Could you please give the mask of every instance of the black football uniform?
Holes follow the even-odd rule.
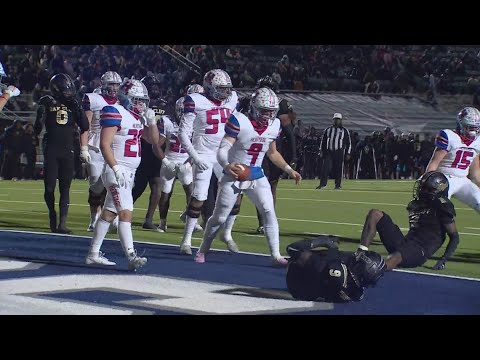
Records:
[[[81,108],[80,103],[75,99],[68,105],[48,95],[42,97],[39,101],[39,105],[34,126],[35,133],[39,135],[45,125],[45,133],[43,137],[42,145],[44,158],[44,174],[45,192],[44,197],[50,212],[54,214],[54,194],[57,176],[59,180],[60,199],[59,204],[61,218],[65,218],[68,210],[70,185],[74,175],[74,170],[75,138],[78,126],[81,133],[89,130],[89,124],[84,112]],[[53,232],[55,229],[52,216],[51,228]]]
[[[415,199],[408,204],[407,209],[409,216],[410,229],[406,235],[404,236],[398,226],[394,224],[389,215],[384,213],[384,215],[378,223],[377,228],[380,238],[388,252],[392,253],[396,251],[400,252],[402,256],[402,262],[398,267],[410,268],[419,266],[425,263],[442,245],[446,238],[446,231],[445,226],[453,223],[456,215],[453,203],[448,199],[442,197],[432,202]]]
[[[323,301],[336,302],[359,301],[363,298],[364,288],[357,285],[354,281],[349,270],[348,265],[353,261],[354,253],[345,252],[332,248],[325,250],[316,250],[306,249],[301,247],[302,242],[298,242],[288,246],[287,250],[290,255],[289,264],[287,270],[286,281],[288,290],[295,299],[307,301]]]

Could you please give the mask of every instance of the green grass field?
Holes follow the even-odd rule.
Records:
[[[412,195],[413,181],[344,181],[342,191],[333,190],[333,181],[329,182],[327,189],[314,190],[319,181],[304,181],[297,187],[291,180],[282,180],[279,186],[277,204],[282,254],[288,243],[322,233],[334,234],[342,237],[341,249],[353,251],[358,243],[365,217],[370,208],[377,208],[387,212],[405,233],[409,224],[405,208]],[[43,199],[43,181],[0,181],[0,229],[13,229],[31,231],[49,232],[48,221],[48,212]],[[457,213],[457,224],[460,234],[460,244],[453,259],[447,264],[447,268],[440,273],[445,274],[480,278],[480,232],[479,215],[465,205],[454,200]],[[141,226],[143,222],[148,202],[149,190],[136,202],[133,227],[135,240],[175,244],[179,244],[183,231],[183,225],[178,218],[185,205],[183,191],[180,186],[176,186],[171,202],[167,233],[143,230]],[[234,238],[242,251],[268,253],[267,243],[263,236],[256,233],[257,223],[255,208],[246,196],[234,228]],[[88,194],[88,182],[76,179],[72,184],[68,225],[76,235],[92,236],[85,231],[89,223]],[[371,249],[386,255],[384,247],[377,240]],[[416,271],[433,272],[429,269],[435,262],[434,258]],[[194,233],[193,246],[198,246],[203,233]],[[224,249],[224,244],[217,240],[213,247]],[[441,256],[444,250],[444,246],[436,255]],[[154,221],[159,222],[158,210]],[[116,239],[116,234],[108,236]],[[55,199],[58,204],[58,191]]]

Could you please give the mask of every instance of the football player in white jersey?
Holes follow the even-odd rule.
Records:
[[[92,232],[97,219],[100,214],[106,192],[102,182],[101,177],[104,165],[104,159],[100,150],[100,135],[101,131],[100,118],[100,113],[103,108],[108,105],[112,105],[118,102],[118,92],[122,80],[119,74],[113,71],[108,71],[102,75],[100,88],[95,89],[93,93],[88,93],[83,96],[83,107],[90,124],[90,129],[88,137],[88,145],[81,148],[80,158],[87,163],[89,179],[89,196],[88,200],[90,207],[90,222],[87,231]]]
[[[251,99],[248,116],[238,112],[230,116],[225,128],[225,135],[221,142],[217,155],[218,162],[224,170],[225,175],[219,180],[219,190],[213,214],[207,222],[202,243],[194,258],[197,263],[205,263],[205,256],[221,226],[226,220],[237,199],[239,193],[244,192],[252,201],[263,217],[265,234],[269,247],[273,264],[277,266],[286,266],[289,262],[280,254],[279,245],[279,229],[269,182],[265,175],[261,166],[265,153],[274,165],[282,169],[298,183],[301,179],[301,175],[291,168],[276,149],[275,141],[280,132],[280,121],[276,116],[279,106],[279,101],[274,91],[268,88],[264,87],[256,90]],[[246,181],[237,181],[238,176],[235,171],[241,163],[249,165],[251,170],[250,179]]]
[[[455,197],[480,213],[480,189],[467,176],[472,169],[473,177],[479,178],[478,154],[480,153],[480,140],[479,136],[480,126],[480,113],[475,107],[466,107],[457,115],[457,129],[454,131],[447,129],[440,131],[435,142],[435,150],[425,172],[434,171],[440,171],[449,179],[449,187],[448,198]]]
[[[180,123],[179,134],[180,143],[193,160],[193,187],[191,199],[188,206],[185,227],[180,249],[181,253],[191,254],[191,238],[204,202],[207,198],[212,170],[220,179],[222,171],[216,160],[216,154],[220,143],[225,133],[225,124],[231,113],[235,110],[238,99],[237,93],[233,91],[230,77],[226,72],[220,69],[212,69],[205,74],[203,81],[204,94],[196,93],[185,96],[182,119]],[[237,252],[237,247],[227,232],[224,232],[223,239],[230,251]],[[234,215],[227,221],[233,224]],[[189,139],[193,131],[192,140]]]
[[[121,244],[128,261],[129,269],[136,269],[147,262],[146,258],[138,256],[134,248],[131,226],[133,205],[132,189],[136,170],[141,160],[141,146],[140,138],[144,135],[153,146],[158,146],[159,135],[154,111],[148,108],[149,97],[145,85],[138,80],[129,80],[129,87],[126,96],[129,102],[125,106],[118,104],[108,105],[102,108],[100,116],[100,124],[102,128],[100,136],[100,148],[105,160],[104,169],[101,176],[107,190],[107,194],[101,215],[98,219],[94,229],[94,233],[86,260],[86,264],[116,265],[108,259],[99,251],[110,224],[118,214],[119,219],[118,232]]]
[[[176,102],[175,115],[175,120],[172,122],[168,116],[162,116],[160,128],[160,136],[163,138],[160,142],[162,145],[165,140],[167,144],[165,153],[165,157],[162,162],[163,165],[160,171],[160,185],[161,195],[159,205],[160,217],[161,221],[158,227],[158,232],[165,232],[167,228],[167,217],[169,205],[169,201],[175,179],[178,178],[184,189],[186,197],[187,207],[190,200],[193,180],[192,173],[192,166],[188,160],[189,156],[181,144],[178,137],[179,123],[183,113],[183,105],[184,97],[180,97]]]

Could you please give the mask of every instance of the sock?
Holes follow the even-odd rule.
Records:
[[[215,222],[214,216],[212,215],[208,220],[205,227],[204,234],[203,238],[198,251],[204,254],[206,254],[209,250],[213,241],[218,233],[221,227],[221,223]]]
[[[118,226],[118,233],[121,244],[125,254],[128,258],[133,251],[134,253],[133,236],[131,228],[131,223],[129,222],[119,221]]]
[[[192,234],[194,230],[195,224],[196,224],[198,219],[190,217],[187,214],[186,221],[186,222],[184,230],[184,234],[182,240],[183,245],[187,245],[191,246],[191,240]]]
[[[100,217],[99,217],[96,224],[90,246],[90,250],[89,253],[92,254],[98,255],[99,252],[104,239],[108,231],[110,224],[110,223],[104,220]]]
[[[278,222],[276,218],[274,213],[272,214],[266,213],[264,219],[265,219],[264,228],[264,232],[270,249],[271,255],[275,258],[281,257],[279,246],[279,229]]]
[[[153,222],[153,218],[151,217],[146,217],[145,219],[145,223],[150,224]]]
[[[237,215],[229,215],[227,218],[225,223],[224,224],[224,233],[227,237],[231,238],[231,232]]]

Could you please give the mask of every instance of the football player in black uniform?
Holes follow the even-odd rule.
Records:
[[[132,190],[133,199],[134,203],[142,195],[149,183],[150,193],[148,209],[142,227],[145,229],[157,229],[157,226],[153,224],[153,216],[159,203],[161,194],[160,189],[160,175],[161,161],[153,152],[152,145],[142,137],[141,140],[141,150],[142,148],[141,162],[135,175],[135,184]],[[149,75],[140,80],[147,88],[150,99],[149,107],[155,112],[158,127],[162,115],[166,115],[167,102],[161,98],[160,84],[156,77]],[[165,151],[165,146],[161,149]]]
[[[52,95],[43,96],[39,101],[34,129],[37,137],[41,132],[44,125],[46,130],[42,142],[44,158],[44,184],[45,188],[44,197],[49,213],[51,231],[61,233],[71,233],[66,224],[69,202],[69,192],[74,173],[74,138],[77,125],[80,129],[81,137],[81,145],[87,145],[89,124],[84,112],[76,96],[76,88],[71,78],[66,74],[59,73],[53,76],[50,81],[49,88]],[[59,180],[60,202],[59,200],[60,221],[57,227],[57,219],[54,195],[57,176]]]
[[[287,245],[287,251],[290,256],[286,277],[287,288],[291,295],[296,299],[307,301],[320,301],[337,302],[360,301],[363,297],[365,288],[375,285],[384,274],[386,267],[385,260],[377,253],[370,251],[355,253],[339,251],[335,236],[321,236],[311,240],[303,240]],[[328,250],[318,250],[323,247]]]
[[[455,219],[456,214],[453,203],[448,199],[449,182],[445,175],[437,171],[433,171],[425,174],[416,181],[414,188],[414,199],[407,205],[410,227],[408,234],[404,236],[398,226],[394,224],[389,215],[379,210],[373,209],[368,213],[362,233],[360,245],[357,252],[368,251],[368,247],[372,241],[377,231],[382,242],[390,255],[385,259],[388,271],[397,267],[412,268],[424,264],[443,244],[448,233],[449,242],[443,256],[438,261],[434,267],[436,271],[444,268],[446,263],[453,254],[459,243],[459,235],[456,228]]]
[[[294,116],[293,109],[286,99],[279,97],[279,109],[276,117],[281,121],[281,137],[277,138],[276,147],[277,149],[287,161],[294,170],[296,168],[297,160],[295,137],[293,129],[293,124]],[[276,191],[279,180],[283,173],[283,170],[276,167],[266,156],[261,166],[270,183],[274,201],[276,204]],[[257,80],[256,88],[267,87],[278,93],[278,86],[271,76],[266,76]],[[250,102],[250,95],[240,99],[236,110],[246,114],[249,110]],[[263,233],[263,221],[257,209],[257,214],[259,226],[256,232]],[[238,208],[237,214],[240,208],[240,201],[234,208]]]

